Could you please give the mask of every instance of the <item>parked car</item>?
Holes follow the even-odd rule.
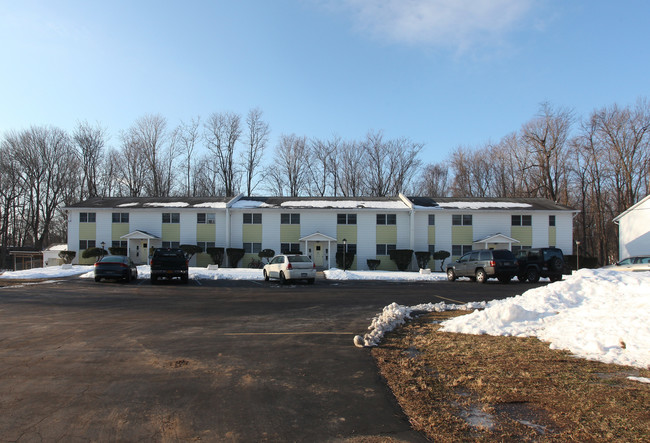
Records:
[[[94,276],[95,282],[99,282],[102,278],[113,279],[122,279],[128,282],[137,279],[137,268],[130,258],[122,255],[108,255],[103,257],[94,264]]]
[[[467,253],[454,262],[447,265],[447,277],[449,281],[453,281],[460,277],[467,277],[480,283],[484,283],[490,278],[496,278],[502,283],[508,283],[517,273],[518,268],[515,255],[509,250],[504,249],[494,250],[489,250],[478,250]]]
[[[279,279],[283,285],[290,280],[305,280],[310,284],[314,283],[316,275],[316,269],[315,265],[309,257],[303,255],[281,254],[273,257],[269,263],[264,266],[263,271],[264,278],[267,282],[270,278]]]
[[[519,265],[519,269],[517,275],[519,281],[523,282],[528,281],[534,283],[539,281],[540,277],[549,278],[552,282],[561,280],[563,274],[570,274],[570,270],[566,266],[562,250],[553,246],[548,248],[533,248],[519,251],[516,257]]]
[[[188,260],[183,250],[179,248],[156,248],[150,261],[151,274],[150,275],[151,284],[156,284],[159,278],[169,279],[179,277],[183,283],[188,283]]]
[[[607,269],[619,271],[633,271],[637,272],[650,271],[650,256],[634,256],[623,259],[614,264],[603,267]]]

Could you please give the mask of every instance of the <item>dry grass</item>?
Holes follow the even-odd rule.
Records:
[[[388,335],[381,346],[372,350],[380,370],[414,427],[436,441],[647,441],[650,436],[650,385],[627,380],[630,375],[650,377],[650,371],[577,359],[565,352],[550,350],[548,345],[534,338],[479,336],[437,332],[440,320],[465,313],[446,312],[425,315]]]

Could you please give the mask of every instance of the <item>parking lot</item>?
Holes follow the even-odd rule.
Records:
[[[508,297],[522,292],[534,285],[460,282],[410,283],[316,281],[316,285],[292,285],[247,281],[198,281],[151,286],[146,279],[127,285],[73,278],[51,283],[0,288],[0,353],[3,363],[0,380],[0,427],[3,441],[62,440],[96,440],[319,441],[381,436],[407,441],[420,441],[380,378],[369,352],[353,347],[353,335],[365,332],[373,316],[391,302],[409,305],[428,302],[466,302]]]

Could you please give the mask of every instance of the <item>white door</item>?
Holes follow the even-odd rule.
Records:
[[[312,247],[313,254],[312,259],[316,267],[320,268],[324,267],[325,245],[320,242],[316,242]]]

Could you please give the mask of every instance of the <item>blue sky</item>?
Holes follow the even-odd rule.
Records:
[[[594,109],[614,104],[629,105],[641,97],[650,97],[650,1],[632,0],[619,2],[595,0],[420,0],[134,1],[0,1],[0,132],[46,124],[71,130],[79,119],[107,126],[113,147],[119,145],[119,132],[147,113],[158,113],[167,118],[170,127],[199,115],[205,118],[213,112],[232,111],[245,115],[250,108],[259,107],[272,128],[271,150],[281,133],[326,138],[336,133],[345,139],[360,139],[370,130],[383,130],[387,137],[407,137],[425,145],[421,158],[425,163],[443,160],[456,145],[473,146],[496,140],[517,129],[535,115],[541,102],[573,108],[578,116],[585,117]]]

